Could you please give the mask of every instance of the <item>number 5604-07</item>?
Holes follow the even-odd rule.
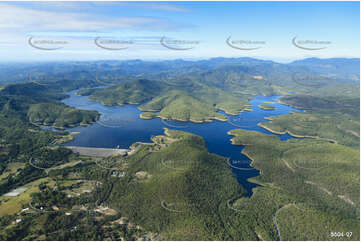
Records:
[[[352,232],[331,232],[330,235],[332,237],[346,237],[344,236],[348,237],[352,237]]]

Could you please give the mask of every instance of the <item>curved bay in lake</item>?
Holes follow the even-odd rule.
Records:
[[[214,120],[208,123],[199,123],[170,121],[162,122],[159,118],[148,120],[142,119],[138,116],[142,113],[138,108],[139,105],[111,106],[105,106],[98,102],[93,102],[88,100],[88,96],[76,96],[76,90],[69,93],[70,97],[63,100],[63,103],[76,108],[88,110],[97,110],[101,115],[100,121],[92,125],[85,127],[78,127],[66,129],[71,132],[77,131],[81,133],[76,135],[74,140],[70,141],[65,145],[108,148],[129,148],[130,145],[136,142],[151,142],[151,136],[160,135],[164,135],[164,128],[175,129],[192,133],[201,136],[205,141],[209,152],[230,158],[230,164],[233,166],[232,171],[236,175],[238,182],[248,191],[248,196],[252,196],[252,188],[259,185],[247,181],[248,178],[259,175],[259,171],[255,169],[251,169],[241,170],[236,168],[251,168],[249,158],[241,153],[243,146],[238,146],[232,145],[230,139],[232,138],[227,132],[241,127],[246,130],[252,130],[268,134],[274,134],[257,125],[258,123],[266,121],[264,117],[276,116],[289,113],[292,111],[302,111],[276,102],[280,96],[265,97],[260,95],[251,100],[252,107],[252,111],[246,111],[236,116],[230,116],[221,111],[220,112],[228,117],[231,122],[225,122]],[[259,104],[268,104],[264,102],[274,102],[275,110],[263,110],[258,107]],[[281,140],[285,140],[295,138],[287,134],[277,135]]]

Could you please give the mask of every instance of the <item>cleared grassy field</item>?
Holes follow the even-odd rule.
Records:
[[[23,168],[25,167],[25,163],[17,162],[12,162],[14,163],[10,163],[7,165],[7,169],[0,175],[0,180],[5,178],[10,174],[12,174],[16,173],[19,168]]]
[[[17,196],[13,197],[7,197],[1,196],[0,199],[1,202],[0,207],[0,216],[2,216],[6,214],[13,214],[18,212],[22,209],[22,205],[25,205],[26,208],[31,199],[29,194],[39,191],[38,186],[39,184],[44,182],[48,184],[50,186],[52,186],[56,183],[49,178],[42,178],[35,181],[25,185],[21,187],[26,189],[27,190]]]

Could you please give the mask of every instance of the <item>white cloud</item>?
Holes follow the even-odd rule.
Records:
[[[148,17],[113,17],[96,15],[92,15],[85,13],[65,13],[52,11],[36,10],[23,7],[0,3],[0,31],[24,31],[28,32],[33,31],[96,31],[116,29],[131,29],[154,30],[171,30],[182,26],[173,23],[167,19]]]
[[[141,4],[136,4],[133,6],[138,6],[140,7],[147,8],[155,10],[160,10],[176,12],[190,12],[191,10],[187,8],[171,4],[157,3],[145,3]]]
[[[162,3],[156,2],[158,3],[150,2],[110,2],[96,1],[98,2],[93,2],[94,5],[109,6],[111,5],[115,7],[117,6],[132,7],[138,7],[148,9],[165,11],[178,12],[190,12],[192,11],[188,8],[184,7],[173,4],[166,3]]]

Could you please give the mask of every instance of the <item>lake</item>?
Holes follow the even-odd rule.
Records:
[[[163,121],[158,118],[149,120],[139,118],[141,112],[138,108],[139,105],[111,106],[105,106],[98,102],[89,101],[87,96],[76,96],[76,90],[68,93],[70,97],[63,100],[63,103],[76,108],[88,110],[97,110],[101,115],[99,122],[86,127],[78,127],[66,129],[71,132],[80,132],[80,134],[73,136],[76,138],[65,145],[105,148],[128,148],[133,143],[138,142],[151,142],[151,136],[160,135],[164,135],[164,128],[167,128],[190,132],[200,136],[205,140],[208,151],[225,157],[229,157],[232,166],[242,168],[251,168],[249,158],[241,153],[243,146],[236,146],[231,144],[231,137],[226,133],[233,129],[239,129],[239,126],[246,130],[253,130],[268,134],[273,134],[256,124],[266,121],[266,117],[276,116],[289,113],[292,111],[302,111],[276,102],[280,96],[265,97],[260,95],[251,100],[252,111],[246,111],[236,116],[230,116],[221,111],[220,112],[229,118],[231,122],[223,122],[215,120],[208,123],[200,123],[169,121]],[[238,181],[248,191],[248,196],[252,196],[252,189],[258,185],[247,181],[248,178],[259,175],[259,171],[255,169],[247,170],[239,170],[234,168],[230,168],[236,176]],[[269,104],[266,102],[274,102],[275,110],[263,110],[258,107],[259,104]],[[286,140],[294,137],[287,134],[277,135],[281,140]]]

